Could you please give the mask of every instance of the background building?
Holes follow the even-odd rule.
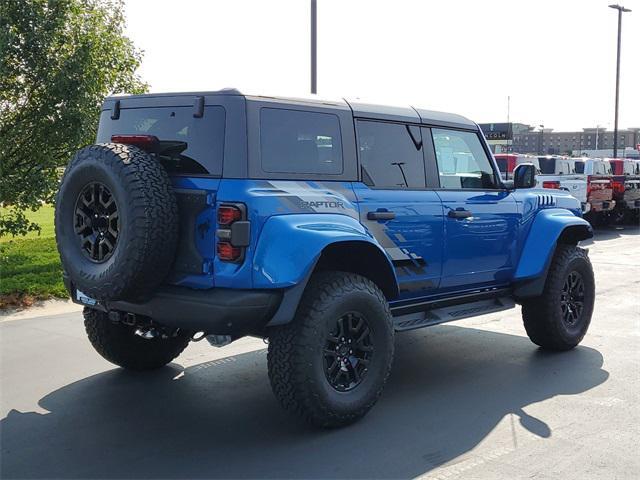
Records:
[[[613,132],[602,127],[584,128],[580,131],[568,132],[556,132],[551,128],[537,128],[526,124],[510,123],[499,123],[494,124],[479,124],[494,153],[509,152],[540,154],[551,154],[580,155],[589,151],[599,150],[605,152],[612,151],[607,156],[612,156],[613,144]],[[637,150],[640,143],[640,128],[630,128],[618,131],[618,149],[621,153],[626,149]]]

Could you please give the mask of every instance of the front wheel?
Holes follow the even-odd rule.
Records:
[[[545,349],[562,351],[571,349],[578,345],[585,335],[590,324],[595,298],[595,283],[593,270],[586,251],[576,246],[559,245],[550,266],[544,289],[541,296],[526,300],[522,306],[522,314],[525,328],[530,339],[536,344]]]
[[[273,328],[269,336],[268,364],[270,380],[274,393],[284,408],[295,413],[317,426],[328,427],[342,426],[353,422],[365,415],[378,399],[391,369],[394,352],[394,333],[389,307],[383,294],[373,282],[356,274],[341,272],[320,272],[312,277],[306,289],[295,317],[290,324]]]

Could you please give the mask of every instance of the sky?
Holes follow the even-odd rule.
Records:
[[[480,123],[508,121],[520,122],[561,131],[593,127],[613,129],[617,30],[617,12],[607,6],[614,0],[439,0],[318,0],[318,96],[332,98],[355,98],[373,103],[416,106],[462,114]],[[144,53],[140,74],[154,92],[199,91],[233,87],[250,94],[305,95],[310,91],[310,0],[126,0],[127,34]],[[640,127],[640,0],[623,0],[622,4],[633,12],[623,14],[619,128]]]

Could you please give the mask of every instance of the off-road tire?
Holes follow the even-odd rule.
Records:
[[[623,219],[623,223],[628,225],[639,226],[640,224],[640,210],[636,209],[625,209],[625,211]]]
[[[85,328],[91,344],[100,355],[108,361],[126,369],[135,370],[149,370],[159,368],[169,363],[181,354],[189,343],[191,336],[185,332],[169,338],[162,338],[144,339],[134,334],[136,327],[112,322],[106,313],[89,308],[85,308],[83,312]]]
[[[154,291],[167,276],[173,263],[177,247],[178,233],[178,207],[168,176],[162,165],[146,152],[134,146],[108,143],[88,146],[77,152],[66,169],[56,201],[55,222],[57,246],[65,273],[78,290],[98,300],[116,300],[140,298]],[[99,262],[93,261],[83,253],[78,235],[74,230],[77,221],[77,203],[83,189],[94,182],[103,185],[110,191],[117,205],[119,234],[112,253],[109,258]]]
[[[582,341],[588,329],[593,311],[595,296],[595,281],[592,267],[586,250],[576,246],[559,244],[550,265],[542,296],[525,300],[522,305],[522,315],[526,331],[531,341],[544,349],[550,350],[561,351],[572,349]],[[577,272],[581,277],[584,284],[584,297],[582,313],[573,325],[569,325],[564,321],[561,300],[565,283],[572,272]]]
[[[351,273],[330,271],[316,273],[310,280],[306,288],[294,319],[291,323],[271,329],[269,333],[268,364],[270,382],[275,395],[285,409],[298,415],[315,426],[326,427],[336,427],[349,424],[363,417],[377,401],[381,394],[391,369],[394,353],[394,331],[389,306],[381,290],[370,279]],[[325,373],[323,349],[333,321],[350,312],[357,312],[362,314],[371,330],[372,354],[367,373],[352,390],[344,392],[338,391],[331,385]]]

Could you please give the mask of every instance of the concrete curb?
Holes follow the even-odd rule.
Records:
[[[81,312],[83,307],[68,300],[47,300],[45,301],[36,302],[33,306],[25,308],[15,308],[0,312],[0,322],[54,315],[68,313]]]

